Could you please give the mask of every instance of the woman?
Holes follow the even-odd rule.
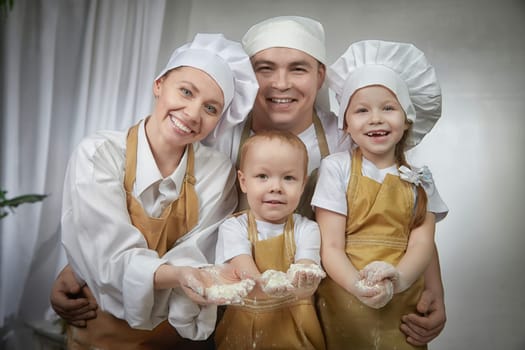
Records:
[[[213,283],[214,275],[202,267],[212,260],[215,243],[215,229],[236,207],[235,177],[231,162],[227,156],[198,143],[214,130],[220,132],[242,121],[252,106],[258,87],[249,59],[238,43],[227,40],[220,34],[198,34],[193,41],[174,51],[166,67],[154,81],[155,106],[151,115],[125,132],[101,132],[82,141],[71,157],[65,179],[62,221],[62,238],[69,262],[79,279],[87,284],[86,294],[93,294],[100,309],[96,319],[88,320],[85,328],[71,328],[68,332],[68,348],[158,349],[182,346],[182,338],[204,340],[212,333],[215,324],[216,310],[215,305],[199,306],[214,303],[204,297],[204,289]]]

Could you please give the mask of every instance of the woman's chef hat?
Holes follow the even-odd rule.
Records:
[[[342,130],[344,123],[345,113],[351,97],[359,89],[367,86],[376,85],[384,86],[394,93],[405,112],[407,119],[412,121],[413,125],[410,139],[407,142],[407,148],[411,148],[418,144],[421,140],[433,127],[441,115],[441,89],[434,69],[427,60],[423,52],[411,44],[373,40],[366,40],[351,44],[345,53],[330,66],[327,73],[329,86],[335,93],[340,107],[338,115],[338,125]]]
[[[297,16],[280,16],[267,19],[256,24],[251,27],[242,38],[242,43],[245,50],[250,57],[263,50],[275,47],[282,47],[296,49],[304,52],[315,58],[321,63],[326,64],[326,57],[325,34],[322,24],[310,18]]]
[[[166,66],[159,74],[155,80],[159,79],[172,69],[182,66],[190,66],[204,71],[214,79],[222,90],[224,97],[224,107],[221,119],[210,137],[216,137],[231,127],[242,122],[252,108],[259,87],[249,58],[243,49],[240,43],[226,39],[222,34],[196,34],[193,41],[180,47],[173,52]]]

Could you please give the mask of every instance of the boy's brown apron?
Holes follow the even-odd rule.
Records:
[[[346,253],[358,271],[374,260],[386,261],[395,266],[403,256],[407,247],[414,204],[412,185],[389,173],[382,184],[361,175],[362,155],[358,148],[353,154],[351,176],[347,191],[348,212],[346,228]],[[406,342],[405,336],[400,330],[401,316],[416,311],[416,306],[423,288],[423,281],[422,277],[403,293],[395,294],[392,300],[384,307],[377,310],[362,304],[358,299],[335,283],[331,278],[327,277],[322,281],[317,293],[316,304],[323,328],[328,349],[381,349],[385,350],[398,349],[417,349]]]
[[[194,189],[194,154],[192,144],[187,145],[188,159],[185,177],[179,198],[164,209],[160,217],[156,218],[149,217],[137,200],[132,196],[132,190],[135,179],[138,124],[130,128],[127,136],[126,155],[126,163],[124,185],[126,191],[128,211],[133,225],[139,229],[144,236],[148,244],[148,248],[156,250],[160,257],[175,244],[176,240],[191,230],[198,223],[198,199]],[[192,342],[179,336],[175,329],[165,320],[152,331],[134,329],[130,327],[126,321],[117,318],[102,310],[98,309],[96,319],[87,320],[87,328],[67,327],[68,349],[122,349],[131,350],[182,349],[197,349],[205,342]],[[86,292],[91,295],[90,291]]]
[[[297,300],[293,297],[284,297],[261,300],[245,299],[245,306],[228,306],[222,319],[216,329],[216,344],[218,350],[257,349],[316,349],[321,350],[325,348],[320,325],[311,298]],[[285,226],[283,234],[266,240],[259,241],[255,219],[248,210],[248,234],[253,246],[253,255],[260,272],[270,269],[286,272],[289,267],[294,260],[295,251],[293,215],[289,217]]]
[[[309,176],[299,203],[296,212],[310,219],[314,220],[314,213],[311,206],[311,202],[318,177],[318,167],[311,172]],[[313,122],[317,140],[322,159],[329,155],[329,149],[323,125],[316,112],[314,110]],[[242,132],[241,137],[236,164],[236,169],[240,169],[240,158],[242,146],[250,136],[252,124],[251,112],[248,116]],[[239,199],[237,208],[237,212],[248,209],[248,204],[246,196],[240,188],[238,180],[236,182]]]

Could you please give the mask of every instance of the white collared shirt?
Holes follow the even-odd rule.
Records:
[[[201,338],[213,330],[215,322],[215,309],[194,305],[183,293],[179,295],[177,290],[153,290],[153,274],[161,264],[198,267],[214,261],[217,227],[236,207],[235,175],[231,162],[225,155],[197,143],[193,144],[195,153],[195,189],[199,202],[199,223],[176,242],[174,247],[162,257],[147,247],[147,243],[141,232],[131,224],[126,202],[126,194],[123,186],[127,131],[105,131],[86,138],[80,143],[71,156],[65,178],[62,215],[62,240],[69,262],[80,279],[85,280],[92,290],[101,309],[129,322],[132,327],[150,329],[169,317],[170,323],[184,336]],[[162,179],[149,149],[142,121],[138,138],[137,179],[133,190],[148,212],[154,212],[162,200],[161,192],[176,199],[186,167],[186,152],[182,158],[179,167],[167,179]],[[154,188],[163,183],[172,183],[174,188]],[[182,308],[186,309],[185,313],[177,312]]]
[[[148,214],[153,217],[159,217],[164,209],[172,202],[179,197],[179,191],[182,187],[187,165],[187,156],[185,151],[177,169],[174,172],[165,178],[163,178],[158,168],[145,134],[144,122],[138,129],[137,162],[136,179],[133,188],[133,194]]]

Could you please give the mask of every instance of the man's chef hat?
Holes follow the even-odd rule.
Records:
[[[263,50],[275,47],[282,47],[296,49],[304,52],[315,58],[321,63],[326,64],[326,50],[324,29],[321,23],[310,18],[297,16],[279,16],[267,19],[252,26],[242,38],[242,43],[245,50],[250,57]]]
[[[407,142],[407,148],[411,148],[418,144],[421,140],[433,127],[441,115],[441,89],[434,69],[427,60],[423,52],[411,44],[373,40],[366,40],[351,44],[345,53],[330,66],[327,73],[329,86],[335,93],[340,107],[338,115],[338,125],[342,130],[344,123],[345,113],[351,97],[359,89],[367,86],[376,85],[384,86],[394,93],[405,112],[407,119],[413,122],[411,137]]]
[[[193,41],[180,47],[173,52],[166,66],[159,74],[155,80],[159,79],[172,69],[182,66],[194,67],[205,72],[215,80],[222,90],[224,97],[224,107],[221,119],[210,137],[216,137],[232,126],[240,123],[245,119],[252,107],[258,90],[258,84],[249,58],[243,49],[240,43],[226,39],[222,34],[196,34]]]

